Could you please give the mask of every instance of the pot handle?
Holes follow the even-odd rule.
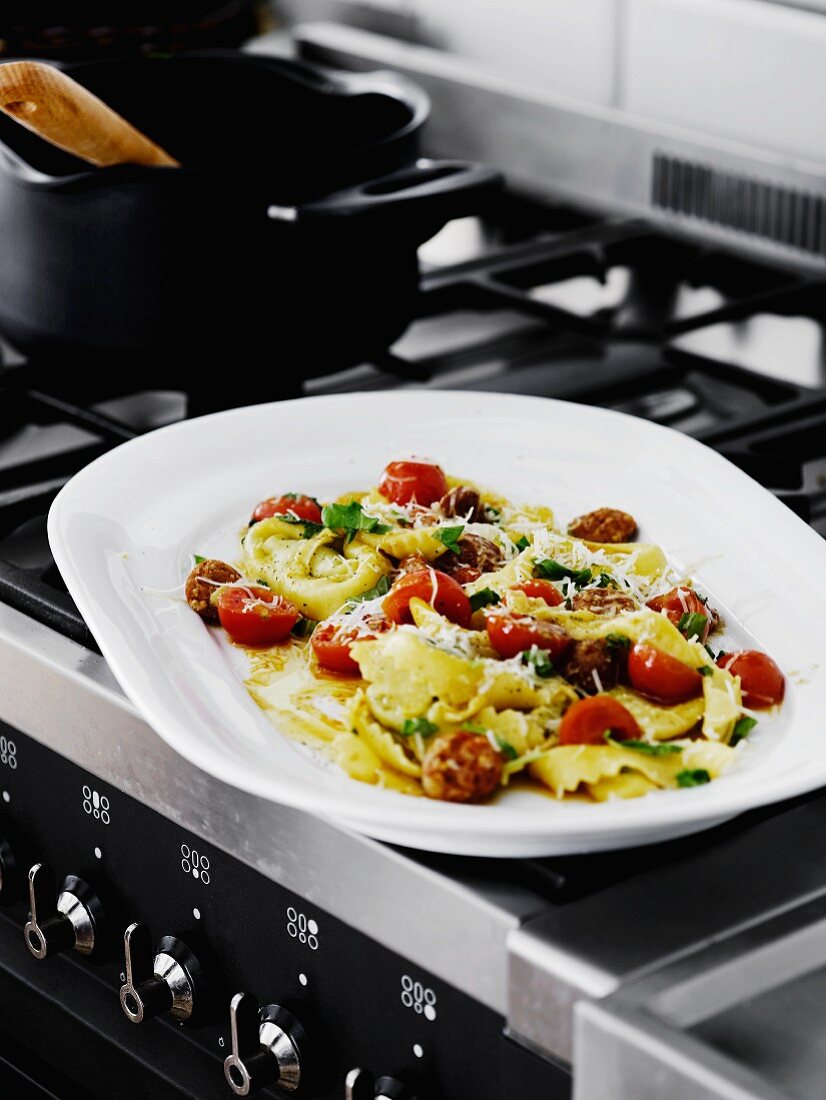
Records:
[[[331,194],[323,199],[298,206],[294,219],[300,223],[321,223],[350,218],[367,219],[370,224],[395,223],[395,227],[417,233],[436,231],[449,220],[475,213],[502,187],[502,177],[500,173],[486,166],[469,162],[420,160],[416,163],[385,176]]]

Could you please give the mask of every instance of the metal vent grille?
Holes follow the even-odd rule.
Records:
[[[826,201],[824,197],[777,185],[747,176],[730,173],[705,165],[657,153],[653,157],[652,204],[659,208],[694,217],[820,256],[826,256]]]

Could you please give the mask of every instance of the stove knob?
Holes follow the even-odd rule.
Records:
[[[377,1080],[367,1071],[356,1068],[349,1072],[345,1080],[345,1100],[416,1100],[415,1095],[407,1086],[393,1077],[385,1076],[381,1077]]]
[[[183,941],[172,936],[165,936],[159,941],[157,954],[153,951],[152,935],[147,925],[134,923],[126,929],[124,936],[126,980],[120,990],[120,1003],[124,1013],[130,1021],[137,1024],[153,1017],[167,1013],[177,1020],[192,1022],[193,1017],[205,999],[205,982],[202,967],[194,953]]]
[[[30,907],[30,918],[24,929],[25,942],[32,955],[39,960],[72,949],[85,956],[92,955],[103,941],[104,913],[99,899],[90,886],[78,877],[71,875],[65,878],[59,893],[56,888],[56,880],[53,870],[45,864],[34,864],[28,872],[28,883]]]
[[[245,1096],[273,1084],[285,1092],[296,1092],[302,1080],[302,1062],[307,1042],[306,1032],[296,1018],[282,1006],[271,1003],[259,1011],[257,1000],[250,994],[238,993],[231,1000],[230,1017],[232,1052],[224,1061],[224,1071],[227,1082],[236,1095]]]

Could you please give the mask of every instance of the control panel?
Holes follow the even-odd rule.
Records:
[[[130,1066],[135,1095],[152,1095],[154,1100],[214,1100],[254,1094],[312,1100],[490,1100],[561,1100],[569,1095],[568,1075],[507,1040],[502,1018],[449,985],[211,845],[24,736],[0,724],[0,731],[15,742],[16,768],[0,770],[0,1029],[17,1043],[42,1045],[41,1014],[55,1012],[61,1019],[42,1023],[63,1072],[100,1098],[116,1095],[104,1072],[106,1065]],[[419,928],[421,938],[461,935],[461,929]]]

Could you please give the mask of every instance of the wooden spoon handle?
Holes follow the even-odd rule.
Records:
[[[109,166],[124,163],[176,167],[180,164],[89,91],[66,74],[45,63],[26,61],[0,63],[0,110],[39,136],[64,150],[97,166]]]

